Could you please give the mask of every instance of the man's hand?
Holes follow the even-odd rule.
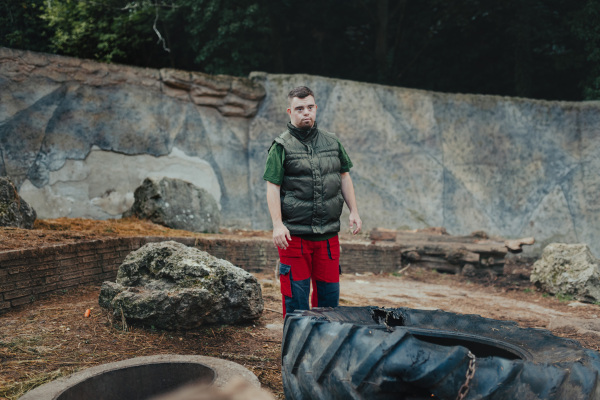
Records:
[[[353,213],[351,212],[349,217],[350,229],[354,235],[358,234],[361,230],[362,226],[362,221],[359,216],[357,212]]]
[[[273,243],[278,247],[284,250],[288,247],[288,241],[291,241],[291,236],[289,231],[287,227],[281,223],[274,226],[273,231]]]

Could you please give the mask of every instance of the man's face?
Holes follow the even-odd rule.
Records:
[[[314,97],[309,95],[309,96],[302,98],[294,97],[291,102],[290,108],[287,109],[287,112],[290,116],[291,123],[296,127],[302,129],[310,129],[314,124],[316,116],[317,105],[315,103]]]

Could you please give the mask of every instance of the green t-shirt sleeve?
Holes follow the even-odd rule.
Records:
[[[342,173],[349,172],[350,170],[353,166],[353,164],[345,150],[342,144],[338,141],[340,153],[341,168],[340,171]]]
[[[284,149],[282,145],[278,143],[274,143],[269,150],[265,167],[265,171],[263,175],[263,179],[277,185],[281,185],[283,181],[284,171],[284,167],[283,167],[285,158]]]

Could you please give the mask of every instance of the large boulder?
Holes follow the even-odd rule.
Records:
[[[146,178],[141,185],[134,191],[135,200],[131,209],[124,213],[123,217],[134,216],[143,219],[148,219],[155,223],[171,228],[198,232],[213,233],[218,231],[220,223],[220,212],[217,202],[209,192],[186,181],[172,178],[164,177],[160,178]]]
[[[99,305],[113,312],[114,316],[120,319],[124,316],[128,322],[169,330],[192,329],[207,324],[233,324],[253,320],[260,316],[264,307],[260,285],[255,277],[249,273],[225,260],[219,259],[203,251],[172,241],[157,243],[150,243],[129,254],[119,268],[116,282],[103,282],[99,298]]]
[[[530,279],[534,283],[539,287],[548,292],[554,294],[568,295],[580,301],[593,302],[600,300],[600,273],[598,261],[592,254],[589,247],[585,244],[574,244],[552,243],[544,248],[541,259],[534,263]]]
[[[36,211],[23,199],[19,195],[17,189],[11,180],[6,177],[0,177],[0,226],[5,226],[23,228],[32,229],[36,218]]]

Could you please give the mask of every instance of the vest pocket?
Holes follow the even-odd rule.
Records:
[[[312,200],[310,201],[299,199],[293,192],[286,192],[286,193],[282,201],[282,217],[283,221],[294,225],[311,225],[313,204]]]

